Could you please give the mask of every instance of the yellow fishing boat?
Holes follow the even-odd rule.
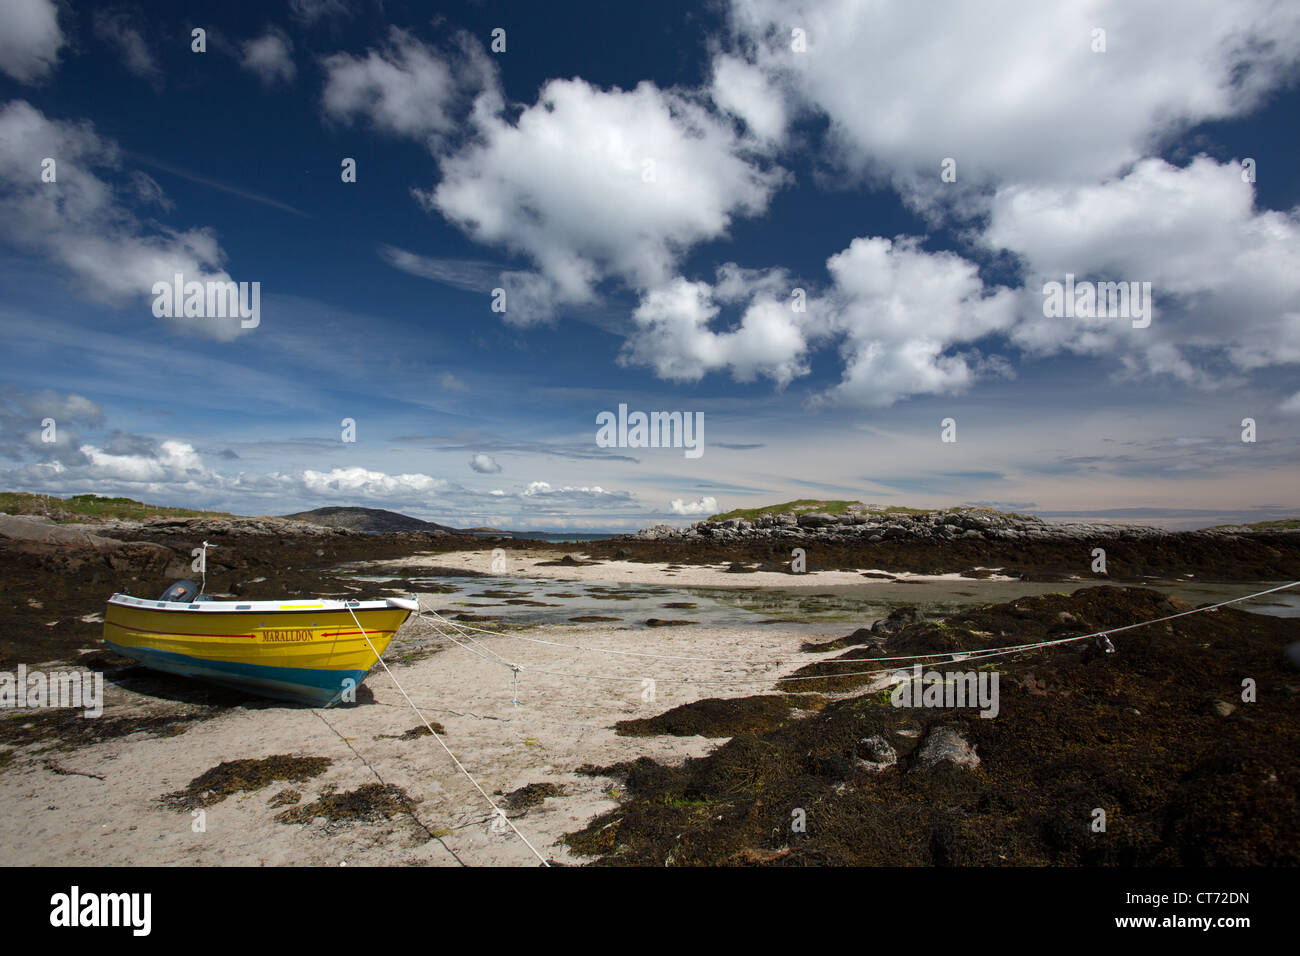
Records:
[[[157,602],[115,593],[107,602],[103,632],[106,644],[115,652],[156,670],[202,679],[265,696],[324,706],[352,696],[411,612],[419,609],[415,599],[395,598],[373,601],[304,600],[282,601],[212,601],[191,582],[184,581],[172,586]]]

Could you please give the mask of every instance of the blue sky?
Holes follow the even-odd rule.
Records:
[[[346,0],[97,4],[10,0],[0,19],[0,487],[38,492],[124,494],[156,502],[270,515],[341,503],[389,508],[457,525],[618,531],[801,496],[918,506],[982,503],[1055,517],[1108,517],[1186,527],[1296,513],[1300,421],[1300,176],[1296,176],[1300,8],[1268,1],[935,3],[743,0],[706,4],[421,4]],[[704,450],[597,446],[596,415],[627,408],[704,414]],[[155,286],[180,272],[186,281],[259,283],[258,320],[155,316]],[[1043,285],[1066,278],[1151,285],[1152,315],[1045,316]],[[356,160],[356,182],[341,179],[343,159]]]

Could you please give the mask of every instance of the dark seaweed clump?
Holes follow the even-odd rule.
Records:
[[[440,736],[446,736],[446,731],[443,725],[436,721],[430,721],[429,728],[422,724],[412,728],[399,735],[385,734],[376,735],[375,739],[396,739],[406,741],[414,740],[423,737],[430,736],[430,727]]]
[[[371,783],[343,793],[327,793],[311,803],[293,807],[279,814],[276,819],[285,824],[308,824],[318,817],[323,817],[330,823],[377,822],[388,819],[399,813],[406,813],[414,817],[413,800],[402,787],[394,784]]]
[[[185,732],[193,722],[207,719],[220,711],[216,708],[198,708],[187,711],[150,715],[85,717],[82,708],[60,708],[7,715],[0,719],[0,743],[14,749],[37,744],[36,753],[51,751],[65,751],[139,733],[157,737],[175,736]]]
[[[532,783],[518,789],[506,795],[503,802],[508,810],[517,812],[526,810],[539,805],[547,798],[560,796],[565,793],[564,787],[553,783],[546,782],[542,783]]]
[[[331,757],[299,757],[288,755],[277,755],[260,759],[242,759],[223,762],[196,777],[183,789],[160,797],[163,805],[176,810],[190,810],[213,805],[238,792],[255,791],[277,781],[304,782],[324,772],[332,763]]]
[[[812,709],[820,699],[815,694],[802,698],[791,695],[761,695],[736,699],[708,698],[679,706],[654,717],[619,721],[614,728],[620,736],[642,737],[663,735],[680,736],[731,737],[738,734],[762,732],[777,727],[798,707]]]
[[[988,662],[943,665],[937,669],[998,668],[1001,712],[984,720],[975,711],[893,707],[887,691],[846,696],[809,715],[793,715],[773,727],[738,734],[707,756],[669,767],[645,758],[604,768],[582,767],[579,772],[622,779],[628,798],[565,841],[605,865],[843,865],[1294,866],[1300,863],[1300,678],[1282,651],[1300,636],[1300,621],[1222,609],[1112,636],[1118,653],[1105,653],[1090,640]],[[1085,632],[1164,616],[1184,606],[1148,589],[1103,587],[986,607],[939,622],[917,622],[890,636],[883,647],[857,647],[846,655],[870,668],[869,656],[955,648],[973,649]],[[955,734],[972,746],[980,761],[974,768],[916,759],[920,747]],[[1244,678],[1255,681],[1257,701],[1241,700]],[[856,679],[826,678],[827,689],[843,690]],[[1093,827],[1097,809],[1106,811],[1105,832]],[[741,712],[754,706],[752,698],[730,702]]]

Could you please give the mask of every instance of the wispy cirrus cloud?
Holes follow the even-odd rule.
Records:
[[[396,442],[425,447],[432,450],[448,452],[473,451],[496,452],[509,452],[546,455],[575,460],[588,460],[592,459],[638,463],[640,459],[596,447],[593,440],[591,444],[568,442],[525,441],[502,438],[404,435],[393,438]]]
[[[407,273],[467,291],[487,293],[500,284],[502,267],[487,260],[421,256],[391,245],[381,244],[378,251],[381,258],[391,266]]]
[[[160,85],[163,75],[150,46],[143,35],[143,28],[134,17],[121,8],[96,11],[93,22],[96,36],[114,49],[127,71],[152,82],[155,86]]]
[[[293,206],[239,185],[227,183],[149,156],[134,152],[126,152],[125,157],[131,161],[143,164],[181,178],[228,194],[302,217],[308,217],[307,213]]]

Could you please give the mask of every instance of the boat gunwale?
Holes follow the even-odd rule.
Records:
[[[116,592],[106,601],[107,605],[126,609],[172,613],[239,614],[316,614],[390,610],[411,613],[410,609],[389,603],[387,599],[345,602],[337,599],[320,599],[319,606],[303,607],[301,601],[222,601],[178,602],[154,601]]]

